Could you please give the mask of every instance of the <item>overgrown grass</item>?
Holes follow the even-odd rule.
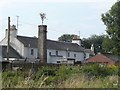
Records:
[[[97,78],[92,77],[90,78],[85,77],[85,75],[83,74],[77,75],[79,74],[75,75],[70,78],[66,80],[61,84],[59,84],[60,88],[67,88],[65,87],[70,88],[118,88],[118,76],[108,76],[104,78],[99,77]]]
[[[40,68],[39,68],[37,72],[32,72],[28,70],[24,71],[7,71],[2,73],[2,84],[3,88],[9,88],[7,87],[14,88],[118,88],[118,67],[113,65],[108,67],[108,66],[103,65],[103,66],[96,64],[92,65],[76,66],[65,65],[62,65],[58,67],[56,66],[51,67],[47,66],[43,66]]]
[[[0,90],[2,89],[2,73],[0,71]]]

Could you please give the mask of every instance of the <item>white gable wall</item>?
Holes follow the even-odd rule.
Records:
[[[85,59],[88,59],[90,56],[90,54],[86,52],[85,53]]]
[[[24,45],[16,38],[12,38],[10,45],[23,57],[25,57],[24,52]]]
[[[24,56],[28,58],[34,58],[34,59],[38,57],[38,49],[36,48],[24,47]],[[33,50],[33,53],[30,51]]]
[[[16,38],[11,36],[10,39],[10,44],[20,55],[24,57],[24,45]],[[0,46],[1,44],[2,46],[5,45],[7,46],[7,37],[6,37],[0,42]]]
[[[3,46],[3,45],[7,46],[7,38],[5,37],[1,42],[0,40],[0,45]]]

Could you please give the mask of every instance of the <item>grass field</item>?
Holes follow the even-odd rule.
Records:
[[[56,66],[51,67],[47,66],[43,66],[36,71],[32,70],[33,69],[28,70],[24,70],[12,71],[6,71],[2,73],[2,84],[3,88],[118,88],[118,79],[120,78],[118,75],[118,67],[113,65],[108,67],[109,66],[103,65],[105,66],[101,66],[97,64],[93,64],[95,65],[74,66],[66,65],[62,65],[59,67],[54,67]]]
[[[2,89],[2,73],[0,71],[0,90]]]

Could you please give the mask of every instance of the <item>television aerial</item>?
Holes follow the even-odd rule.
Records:
[[[46,18],[46,14],[44,13],[40,13],[40,15],[42,22],[42,26],[43,24],[43,23]]]

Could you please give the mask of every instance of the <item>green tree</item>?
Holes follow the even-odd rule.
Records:
[[[120,1],[117,2],[113,5],[109,11],[103,14],[102,15],[102,20],[106,26],[106,30],[107,34],[106,39],[104,41],[103,46],[107,53],[108,52],[112,52],[114,54],[120,55]]]
[[[58,41],[71,42],[72,42],[73,37],[77,35],[71,34],[73,35],[69,34],[64,34],[58,38]]]
[[[96,53],[100,52],[103,53],[104,52],[102,48],[102,45],[104,38],[105,35],[93,35],[88,38],[84,38],[82,39],[83,43],[82,41],[84,47],[87,49],[90,49],[92,44],[94,44],[95,52]]]
[[[103,41],[102,46],[105,52],[110,52],[111,51],[113,47],[111,43],[112,43],[111,40],[112,39],[108,39],[110,38],[106,35],[106,36]]]

